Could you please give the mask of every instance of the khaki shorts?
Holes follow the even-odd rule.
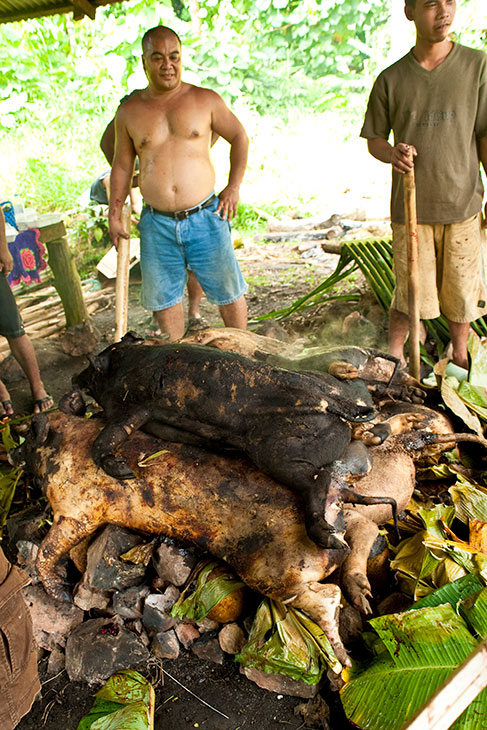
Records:
[[[15,566],[11,566],[0,547],[0,729],[5,730],[13,730],[18,724],[23,716],[29,711],[40,686],[37,669],[37,659],[34,643],[31,617],[22,595],[22,589],[30,580],[26,573]]]
[[[419,295],[421,319],[433,319],[439,317],[441,312],[451,321],[459,323],[471,322],[487,314],[486,266],[487,258],[485,234],[481,227],[481,218],[480,214],[460,223],[428,225],[418,224]],[[394,269],[396,284],[391,307],[403,313],[408,314],[408,279],[407,246],[405,225],[392,223],[393,235]]]

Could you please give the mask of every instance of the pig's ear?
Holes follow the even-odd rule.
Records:
[[[134,331],[129,331],[122,337],[121,341],[125,344],[133,344],[139,342],[143,342],[144,338]]]
[[[107,352],[102,352],[101,354],[96,356],[88,355],[88,359],[91,365],[97,373],[104,374],[108,373],[110,358],[110,354]]]
[[[38,447],[42,446],[45,442],[47,438],[49,431],[49,421],[48,417],[46,413],[38,413],[33,416],[31,424],[31,429],[33,434],[35,446]]]

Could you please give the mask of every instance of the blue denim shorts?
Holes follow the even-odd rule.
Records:
[[[0,272],[0,335],[9,338],[16,338],[24,335],[24,328],[13,293],[3,272]]]
[[[140,261],[142,277],[141,302],[145,309],[159,311],[175,305],[182,301],[187,278],[187,268],[193,271],[210,303],[221,306],[233,303],[249,289],[242,276],[232,243],[230,224],[215,213],[218,203],[217,197],[209,206],[181,221],[159,214],[149,207],[144,207],[138,226],[140,234]]]

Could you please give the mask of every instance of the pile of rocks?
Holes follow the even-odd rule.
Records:
[[[194,548],[184,548],[165,538],[148,541],[146,536],[109,524],[87,544],[80,544],[63,563],[64,579],[73,594],[73,604],[55,602],[44,590],[35,565],[39,544],[33,539],[17,539],[18,563],[31,576],[31,584],[24,589],[24,596],[32,615],[35,640],[42,654],[49,651],[48,673],[53,675],[65,669],[70,679],[94,685],[101,683],[118,670],[139,665],[153,656],[161,660],[176,660],[184,650],[192,651],[200,659],[221,664],[235,655],[243,647],[259,596],[249,595],[247,603],[249,614],[241,623],[234,621],[225,624],[206,618],[198,622],[174,618],[170,612],[201,556]],[[308,698],[317,694],[317,688],[281,675],[267,674],[244,666],[243,673],[261,687],[279,693]],[[139,559],[135,563],[121,557],[135,548]],[[360,619],[356,631],[362,629]]]

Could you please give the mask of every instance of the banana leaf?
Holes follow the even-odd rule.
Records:
[[[446,369],[448,362],[447,360],[440,360],[434,367],[434,373],[440,380],[440,389],[442,398],[446,406],[468,426],[474,432],[481,436],[483,435],[483,430],[480,422],[477,416],[472,411],[459,395],[458,391],[460,383],[455,376],[445,376]]]
[[[469,519],[469,544],[473,551],[486,555],[487,555],[487,521],[475,519]]]
[[[468,380],[473,386],[477,386],[483,388],[487,388],[487,342],[474,333],[470,333],[468,341],[468,349],[470,357],[470,364]]]
[[[337,659],[323,631],[300,611],[286,607],[283,603],[264,598],[258,608],[246,643],[240,652],[235,656],[235,660],[245,666],[254,667],[263,672],[282,674],[311,685],[318,684],[325,669],[330,666],[337,675],[341,670],[341,665]]]
[[[371,730],[400,730],[408,719],[419,709],[448,677],[478,646],[479,642],[472,634],[464,620],[455,611],[449,603],[441,605],[421,608],[403,613],[379,617],[369,622],[383,642],[383,651],[366,666],[354,663],[349,682],[341,691],[342,704],[349,720],[360,728]],[[452,726],[452,730],[479,730],[484,727],[487,716],[487,691],[483,690]]]
[[[476,635],[482,640],[487,638],[487,588],[485,587],[478,593],[468,597],[463,600],[460,606],[460,610],[461,614]]]
[[[483,435],[483,429],[477,417],[483,421],[487,421],[487,342],[485,337],[481,339],[475,332],[470,332],[468,342],[468,349],[471,365],[467,379],[460,382],[457,378],[451,375],[446,376],[446,361],[442,361],[435,366],[434,371],[441,380],[440,387],[443,399],[448,407],[479,435]]]
[[[434,509],[426,510],[420,509],[417,513],[424,525],[425,529],[402,541],[397,548],[396,556],[391,562],[391,569],[398,571],[398,579],[403,591],[412,595],[417,600],[431,593],[435,590],[469,573],[487,576],[487,556],[479,552],[467,543],[451,538],[446,529],[450,527],[455,516],[455,508],[437,504]]]
[[[140,674],[134,670],[129,669],[119,671],[107,680],[104,686],[96,693],[94,703],[89,713],[83,717],[78,725],[77,730],[153,730],[154,724],[154,712],[155,700],[154,691],[150,683]]]
[[[23,443],[25,439],[21,436],[17,436],[17,441],[12,435],[11,429],[9,423],[3,425],[1,429],[2,442],[4,448],[7,452],[14,448]]]
[[[454,478],[458,478],[459,474],[452,464],[441,463],[439,464],[431,464],[425,467],[420,467],[416,468],[416,479],[419,481],[425,480],[430,481]]]
[[[178,618],[186,617],[198,621],[203,620],[211,611],[217,605],[230,594],[244,586],[243,582],[229,569],[213,578],[209,576],[220,564],[213,562],[209,562],[198,572],[195,590],[188,595],[189,585],[193,583],[191,579],[187,589],[185,589],[171,609],[171,616]]]
[[[461,475],[457,475],[457,481],[455,485],[451,486],[448,490],[456,510],[456,517],[466,524],[472,519],[487,521],[487,489],[480,485],[471,482]]]
[[[433,593],[416,602],[409,610],[415,610],[420,608],[437,606],[442,604],[449,603],[455,610],[467,599],[478,594],[485,587],[485,582],[478,576],[474,574],[468,574],[463,577],[453,582],[438,589]]]

